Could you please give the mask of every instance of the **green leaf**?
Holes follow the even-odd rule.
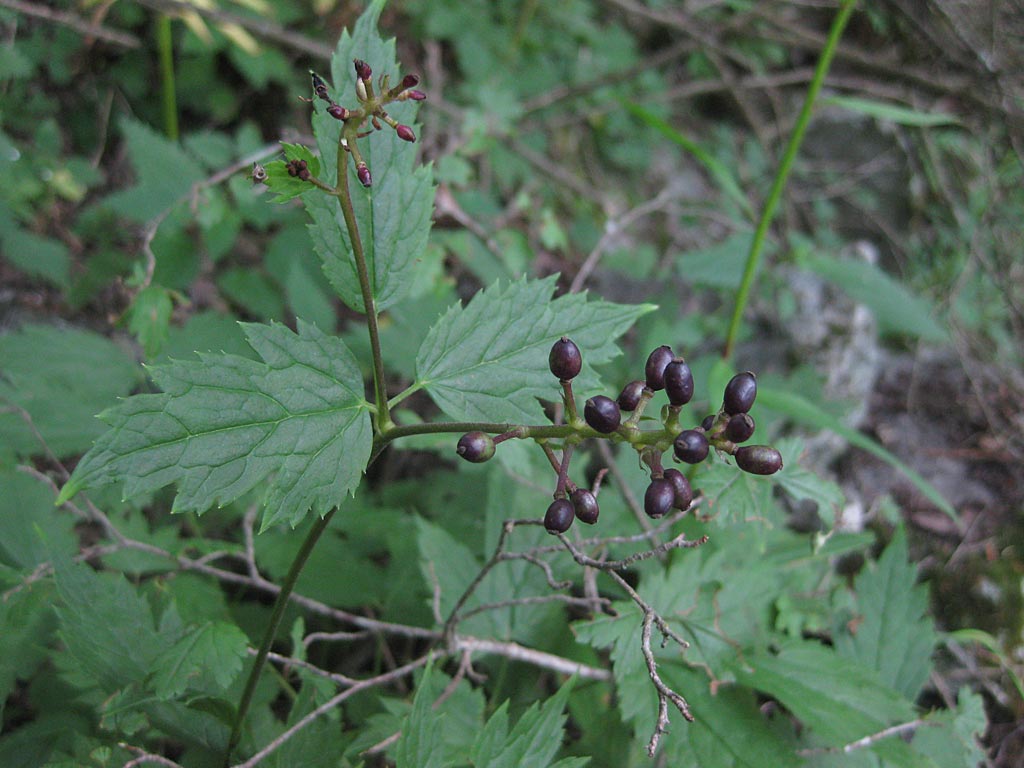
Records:
[[[961,121],[956,117],[950,114],[934,112],[926,112],[880,101],[835,95],[820,99],[821,103],[839,107],[874,118],[902,125],[917,127],[929,127],[943,125],[960,125]]]
[[[223,622],[209,622],[199,627],[190,629],[155,660],[155,672],[153,679],[156,695],[163,699],[171,699],[180,695],[189,687],[198,687],[191,684],[195,678],[211,678],[221,690],[227,689],[242,670],[242,660],[246,657],[247,637],[237,626]],[[209,685],[198,686],[199,690],[208,691]]]
[[[902,285],[876,266],[865,261],[828,258],[821,256],[805,256],[800,259],[801,266],[814,272],[829,281],[852,298],[868,307],[876,318],[881,333],[907,334],[929,342],[942,342],[948,340],[948,332],[935,318],[935,310],[931,303],[924,298],[913,294]]]
[[[774,476],[778,485],[796,500],[810,500],[817,503],[819,513],[831,529],[834,518],[834,513],[841,508],[845,502],[845,496],[841,488],[834,482],[824,478],[799,465],[799,460],[804,451],[803,441],[795,438],[788,438],[777,442],[775,446],[783,456],[784,464],[783,469]]]
[[[933,727],[921,727],[916,731],[912,744],[914,749],[932,759],[938,768],[961,768],[965,766],[977,766],[985,763],[985,752],[978,741],[986,732],[987,722],[982,696],[972,693],[965,687],[959,690],[958,705],[955,711],[939,711],[925,721]]]
[[[165,288],[157,285],[149,285],[136,295],[128,314],[128,324],[131,331],[142,345],[147,359],[151,359],[159,353],[167,339],[173,306],[170,294]]]
[[[42,482],[16,470],[0,468],[0,528],[0,563],[28,572],[43,563],[49,562],[52,552],[57,551],[69,555],[78,552],[79,538],[73,529],[76,519],[65,511],[56,509],[53,504],[53,494],[50,488]]]
[[[675,258],[677,274],[687,283],[731,290],[735,290],[740,283],[753,236],[752,231],[744,230],[735,233],[720,242],[705,248],[687,252]]]
[[[279,203],[286,202],[311,190],[310,183],[288,173],[285,161],[274,161],[265,164],[264,168],[267,174],[266,185],[270,190],[277,194],[270,202]],[[320,161],[306,146],[281,142],[287,160],[305,160],[307,164],[307,169],[313,177],[320,177]]]
[[[203,178],[205,174],[199,164],[176,144],[155,132],[143,123],[126,118],[121,121],[121,128],[127,147],[128,153],[137,176],[137,183],[132,187],[116,192],[104,199],[104,204],[120,215],[138,222],[150,221],[183,198],[190,192],[193,183]]]
[[[411,712],[403,724],[400,738],[396,746],[394,758],[398,768],[442,768],[444,756],[440,748],[443,713],[434,713],[432,709],[433,697],[430,692],[429,679],[432,671],[428,667],[421,681],[414,698]]]
[[[298,335],[279,325],[245,325],[248,340],[264,362],[228,355],[201,354],[199,362],[175,362],[152,369],[154,379],[165,393],[137,395],[100,415],[111,427],[85,456],[60,494],[59,503],[68,499],[81,489],[116,481],[124,482],[126,498],[153,491],[175,481],[179,484],[173,510],[201,512],[215,504],[224,505],[238,498],[269,477],[263,527],[285,519],[295,526],[310,509],[323,516],[357,486],[368,459],[373,438],[359,365],[342,342],[300,322]]]
[[[359,140],[358,147],[373,177],[373,187],[363,188],[355,175],[355,162],[343,156],[349,176],[348,184],[368,267],[371,288],[378,311],[396,303],[408,292],[416,261],[425,248],[431,224],[434,190],[431,165],[415,167],[416,149],[386,128]],[[323,262],[324,271],[339,296],[350,307],[362,313],[364,307],[349,235],[337,199],[316,190],[303,197],[312,222],[309,228],[314,245]],[[375,29],[384,1],[374,0],[356,23],[351,35],[345,30],[332,57],[331,73],[335,87],[328,89],[339,104],[353,108],[357,105],[352,64],[354,57],[369,62],[376,76],[390,75],[392,85],[397,85],[403,74],[395,59],[395,39],[383,40]],[[338,142],[342,124],[321,110],[322,102],[317,101],[312,121],[320,152],[323,182],[336,185]],[[409,100],[387,105],[388,114],[398,122],[415,128],[416,102]]]
[[[94,414],[111,405],[117,397],[126,395],[141,381],[141,371],[126,351],[104,337],[89,331],[37,325],[29,325],[16,332],[0,336],[0,405],[12,404],[24,409],[31,417],[33,425],[56,455],[65,456],[86,450],[103,429]],[[0,413],[0,442],[21,455],[41,454],[44,450],[37,437],[17,413]]]
[[[561,335],[571,337],[582,350],[584,367],[578,391],[598,383],[591,366],[605,362],[620,353],[614,341],[630,327],[637,317],[654,309],[653,305],[623,305],[602,301],[587,301],[586,294],[568,294],[551,301],[556,275],[540,280],[520,280],[507,286],[499,283],[478,293],[466,307],[455,305],[431,328],[416,359],[417,388],[424,388],[447,415],[458,420],[530,423],[544,417],[536,398],[558,400],[560,390],[548,367],[549,348]]]
[[[55,239],[44,237],[26,230],[11,221],[4,221],[7,217],[0,211],[0,240],[3,246],[4,258],[16,267],[27,274],[43,278],[55,286],[65,291],[70,288],[70,258],[67,246]]]
[[[775,697],[827,746],[840,746],[879,731],[897,722],[914,719],[913,705],[888,687],[883,685],[870,669],[840,656],[830,649],[810,642],[803,642],[785,648],[777,655],[760,652],[735,659],[734,670],[739,682]]]
[[[562,685],[559,691],[541,704],[535,703],[525,712],[509,733],[508,728],[508,702],[503,703],[480,732],[472,751],[472,761],[475,766],[491,768],[517,768],[522,765],[550,766],[561,745],[566,716],[564,711],[575,680],[571,679]],[[564,766],[586,764],[578,761],[561,761],[557,764]]]
[[[931,669],[931,655],[938,638],[932,621],[928,616],[928,595],[925,586],[916,584],[917,568],[909,562],[905,530],[900,526],[891,542],[873,568],[867,568],[858,575],[854,583],[858,613],[855,632],[840,626],[834,634],[835,649],[840,655],[859,662],[869,668],[877,671],[883,680],[910,700],[915,700]]]
[[[134,682],[142,682],[149,673],[155,659],[168,643],[156,630],[151,609],[146,600],[119,574],[98,573],[86,565],[73,564],[65,557],[53,557],[55,579],[61,603],[57,610],[60,621],[60,633],[67,650],[76,661],[77,669],[96,682],[104,692],[111,693]]]
[[[799,423],[823,429],[828,429],[843,437],[853,445],[866,451],[886,462],[905,475],[910,482],[926,497],[960,526],[959,520],[954,509],[938,490],[919,474],[878,443],[857,430],[848,426],[801,395],[792,392],[765,386],[758,386],[758,405],[779,412]]]

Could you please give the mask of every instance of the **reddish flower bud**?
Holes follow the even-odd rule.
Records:
[[[365,187],[370,187],[372,183],[371,175],[365,163],[359,163],[357,166],[357,176],[361,184]]]
[[[311,177],[310,171],[306,168],[300,168],[297,175],[299,179],[305,181],[309,181]]]
[[[419,82],[420,79],[418,75],[414,74],[408,74],[404,76],[401,85],[402,89],[407,89],[415,87]]]
[[[426,94],[421,91],[417,90],[408,90],[407,93],[409,99],[416,101],[421,101],[427,98]]]
[[[372,76],[372,69],[365,61],[358,59],[354,59],[353,63],[358,78],[364,81],[369,81]]]
[[[348,118],[350,114],[349,110],[337,104],[331,104],[326,110],[329,115],[339,120],[344,120]]]
[[[310,73],[312,80],[312,85],[315,93],[321,100],[330,101],[330,97],[324,80],[310,69]]]
[[[396,132],[399,138],[408,142],[416,142],[416,137],[413,131],[409,126],[400,124],[396,127]]]

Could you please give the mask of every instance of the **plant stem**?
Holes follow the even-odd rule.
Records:
[[[277,595],[270,618],[240,700],[232,731],[225,751],[224,768],[229,768],[232,753],[240,740],[242,728],[262,669],[278,629],[285,610],[298,578],[311,552],[330,522],[337,508],[335,507],[322,517],[315,521],[291,564],[289,571]]]
[[[160,14],[156,21],[156,39],[159,56],[161,79],[164,128],[165,134],[173,141],[178,141],[179,133],[176,98],[175,74],[173,56],[173,44],[171,18],[165,14]]]
[[[347,172],[348,152],[339,145],[337,164],[337,185],[336,194],[347,228],[358,275],[367,322],[373,363],[374,390],[377,409],[376,418],[376,430],[378,434],[385,431],[392,425],[384,376],[384,368],[379,336],[378,315],[365,256],[352,203]],[[354,145],[355,136],[346,136],[350,131],[347,122],[341,134],[348,139],[350,147]],[[358,126],[353,126],[352,134]]]
[[[831,64],[844,28],[856,4],[856,0],[842,0],[840,8],[833,22],[809,87],[803,106],[795,124],[767,198],[749,250],[741,283],[739,287],[722,357],[727,360],[731,357],[752,286],[764,248],[768,232],[779,204],[791,169],[804,137],[813,109],[814,104]]]

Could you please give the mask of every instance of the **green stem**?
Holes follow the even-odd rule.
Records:
[[[726,360],[730,359],[737,337],[750,292],[764,248],[768,232],[779,204],[791,169],[803,140],[813,109],[814,103],[828,72],[844,28],[856,4],[856,0],[843,0],[839,10],[834,20],[811,82],[803,105],[775,176],[750,246],[741,283],[737,293],[736,303],[728,331],[723,356]]]
[[[339,145],[337,164],[337,196],[348,232],[358,275],[367,322],[373,363],[374,389],[377,408],[376,421],[377,433],[384,432],[392,424],[390,414],[384,374],[384,368],[380,342],[377,312],[364,251],[352,202],[347,171],[347,152]],[[343,134],[351,146],[355,145],[355,125],[350,132],[346,123]]]
[[[164,130],[168,138],[176,142],[179,137],[179,132],[176,99],[175,72],[174,68],[171,18],[161,13],[156,20],[156,33],[161,79]]]
[[[252,700],[259,677],[282,619],[284,612],[299,576],[311,552],[333,517],[337,508],[332,508],[324,517],[317,519],[307,535],[293,561],[274,603],[271,617],[267,626],[240,700],[233,727],[225,753],[224,768],[230,766],[231,755],[240,740],[242,727]]]

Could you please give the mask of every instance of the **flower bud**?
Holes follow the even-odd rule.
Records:
[[[324,80],[310,69],[310,73],[312,80],[312,86],[317,97],[328,102],[331,100]]]
[[[353,62],[356,74],[359,79],[365,82],[370,80],[372,76],[372,69],[366,62],[360,59],[354,59]]]
[[[401,124],[396,127],[396,132],[399,138],[403,140],[411,143],[416,141],[416,137],[412,129],[406,125]]]
[[[360,182],[363,186],[369,188],[372,184],[372,177],[365,163],[357,163],[357,176]]]
[[[401,88],[404,90],[409,89],[415,87],[419,83],[420,79],[418,75],[414,74],[408,74],[403,77],[401,84]]]
[[[415,101],[421,101],[426,99],[427,97],[425,93],[421,91],[417,90],[409,90],[405,92],[408,98]]]
[[[329,115],[338,120],[346,120],[350,114],[349,110],[337,104],[332,103],[326,110]]]

